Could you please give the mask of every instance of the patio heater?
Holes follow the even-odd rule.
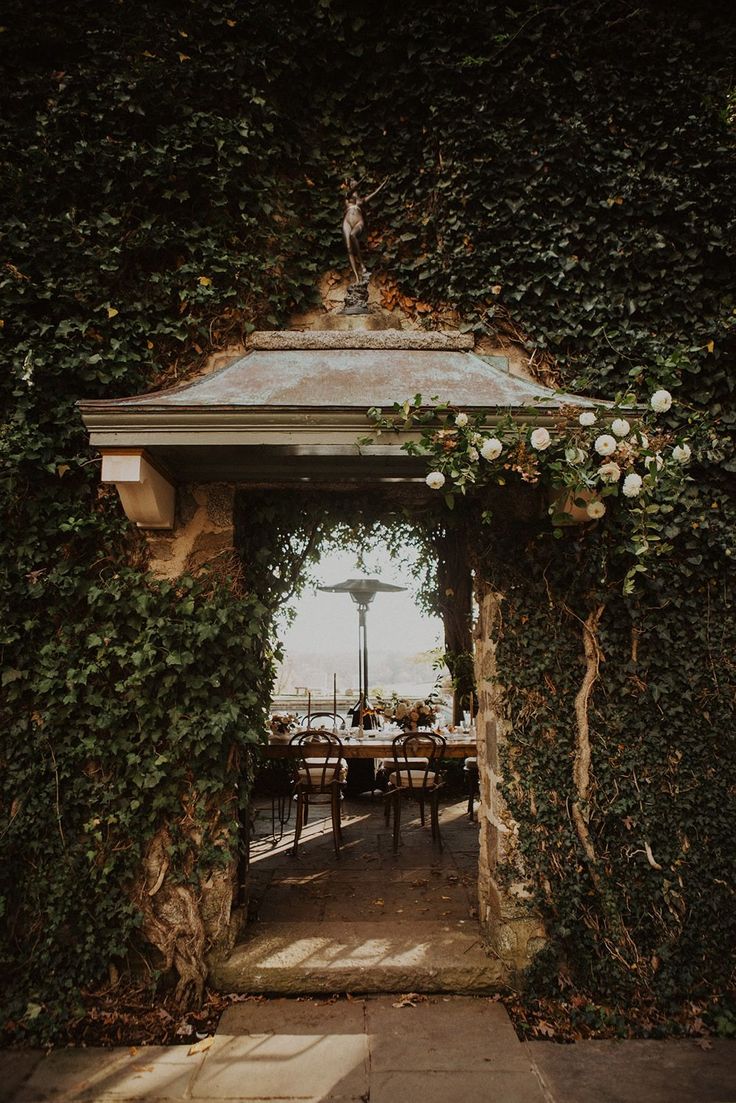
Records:
[[[367,633],[367,611],[377,592],[396,592],[405,591],[406,587],[389,584],[378,579],[360,578],[358,579],[349,579],[331,586],[318,586],[319,591],[334,593],[349,593],[352,600],[358,609],[359,627],[358,655],[359,661],[359,699],[357,707],[353,713],[353,727],[358,726],[363,731],[365,712],[370,706],[368,700],[368,656]],[[356,713],[358,718],[356,724]]]

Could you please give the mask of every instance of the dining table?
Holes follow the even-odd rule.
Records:
[[[393,740],[398,734],[413,734],[377,729],[370,733],[366,732],[363,736],[347,735],[340,730],[336,733],[342,744],[342,757],[348,759],[384,759],[393,757]],[[438,729],[434,733],[440,735],[447,741],[442,756],[444,758],[464,758],[475,755],[477,748],[475,731],[452,731]],[[268,758],[289,758],[304,754],[304,748],[293,745],[281,738],[274,739],[270,737],[267,746],[262,749]],[[415,734],[421,736],[423,730],[419,729]]]

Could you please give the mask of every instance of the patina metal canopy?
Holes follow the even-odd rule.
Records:
[[[319,591],[334,593],[349,593],[354,603],[358,605],[370,605],[377,592],[397,592],[406,591],[405,587],[389,584],[377,579],[360,578],[358,579],[348,579],[340,583],[329,586],[318,586]]]
[[[143,527],[170,527],[173,515],[173,487],[178,483],[291,481],[375,483],[383,481],[422,482],[424,461],[403,452],[400,445],[416,434],[385,434],[371,445],[358,444],[370,431],[367,409],[376,406],[386,408],[421,393],[429,404],[435,398],[469,411],[486,410],[488,427],[507,416],[536,425],[550,424],[566,405],[592,409],[593,399],[555,391],[512,371],[504,355],[476,355],[472,334],[392,330],[255,332],[248,341],[248,351],[219,369],[178,387],[128,398],[84,401],[79,406],[92,443],[103,453],[103,480],[117,483],[128,515]]]

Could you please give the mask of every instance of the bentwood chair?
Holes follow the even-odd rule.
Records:
[[[419,803],[422,827],[425,821],[424,811],[425,803],[429,804],[432,839],[442,850],[442,842],[439,825],[439,796],[443,783],[439,772],[446,745],[444,737],[432,732],[415,731],[396,736],[393,741],[393,763],[389,768],[388,789],[385,796],[385,815],[387,825],[393,809],[393,850],[397,852],[399,843],[402,798],[412,799]]]
[[[344,717],[339,714],[328,712],[306,714],[300,722],[308,729],[330,730],[336,728],[341,730],[345,730],[346,724]]]
[[[347,765],[342,756],[342,742],[336,735],[321,729],[313,730],[297,733],[290,741],[290,745],[297,748],[294,793],[297,801],[295,834],[293,852],[296,857],[303,826],[307,823],[310,804],[330,804],[335,852],[338,856],[342,840],[341,815],[341,787],[346,781]]]

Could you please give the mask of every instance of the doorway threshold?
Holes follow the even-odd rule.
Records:
[[[213,964],[209,982],[220,991],[272,995],[423,993],[492,994],[504,986],[505,966],[486,951],[477,920],[476,894],[479,827],[467,820],[465,800],[443,804],[440,815],[444,849],[433,846],[428,826],[421,827],[415,806],[407,807],[402,817],[401,846],[395,855],[390,832],[384,824],[382,801],[346,801],[343,847],[339,858],[333,853],[330,823],[317,808],[302,837],[297,858],[292,855],[293,822],[279,842],[270,837],[270,803],[256,820],[256,835],[251,852],[251,911],[254,918],[229,957]],[[264,824],[263,834],[258,834],[259,820]]]

